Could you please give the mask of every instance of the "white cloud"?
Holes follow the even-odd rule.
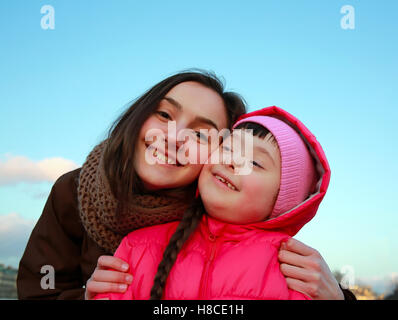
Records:
[[[58,157],[50,158],[35,162],[24,156],[14,156],[6,155],[6,161],[0,161],[0,186],[3,185],[14,184],[20,182],[26,182],[30,183],[41,182],[54,182],[58,177],[67,172],[75,169],[79,167],[77,164],[70,160]]]
[[[28,240],[31,233],[35,225],[36,221],[32,219],[27,219],[17,213],[11,213],[6,215],[0,214],[0,263],[7,265],[11,265],[14,267],[18,267],[19,260],[22,256]]]

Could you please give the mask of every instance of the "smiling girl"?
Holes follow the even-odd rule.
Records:
[[[225,92],[222,83],[215,75],[204,72],[182,72],[165,79],[153,87],[134,102],[119,118],[112,127],[107,138],[93,149],[82,167],[60,177],[54,185],[41,216],[33,230],[20,263],[17,282],[19,299],[82,299],[85,295],[85,286],[94,271],[103,271],[102,275],[87,285],[94,290],[124,289],[114,282],[113,273],[106,273],[107,263],[114,264],[116,258],[111,257],[123,237],[130,231],[147,226],[181,219],[184,210],[194,195],[198,176],[203,164],[170,165],[162,164],[149,165],[145,160],[145,151],[147,147],[145,136],[149,129],[155,128],[164,132],[165,145],[180,144],[174,137],[167,132],[167,122],[175,121],[177,134],[180,130],[188,130],[198,134],[197,144],[204,144],[199,134],[201,129],[220,129],[230,127],[237,117],[245,113],[245,103],[240,96],[232,92]],[[55,288],[41,287],[41,281],[45,274],[41,274],[41,268],[46,265],[54,267]],[[201,148],[206,159],[212,150],[208,148]],[[91,294],[89,289],[85,298],[90,298]]]
[[[329,165],[320,145],[304,125],[291,115],[281,109],[274,107],[260,110],[254,115],[238,121],[234,129],[245,129],[242,138],[253,137],[253,155],[240,165],[233,161],[205,165],[199,176],[198,188],[200,196],[185,213],[181,222],[172,222],[134,231],[124,238],[115,255],[129,262],[134,280],[124,294],[111,293],[98,295],[95,299],[186,299],[190,300],[203,299],[217,300],[234,299],[311,299],[307,295],[289,288],[278,263],[278,253],[280,245],[298,232],[315,214],[326,192],[330,177]],[[224,140],[219,153],[239,152],[230,148],[230,140],[237,137],[231,135]],[[250,164],[251,171],[246,174],[237,174],[238,168]]]

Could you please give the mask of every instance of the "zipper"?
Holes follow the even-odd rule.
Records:
[[[210,266],[214,258],[216,252],[217,246],[217,237],[214,235],[210,233],[208,239],[212,244],[210,254],[205,266],[204,273],[203,277],[202,278],[199,293],[199,299],[202,300],[206,297],[206,294],[208,290],[208,284],[209,272]]]

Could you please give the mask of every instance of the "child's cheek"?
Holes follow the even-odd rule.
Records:
[[[255,204],[260,196],[260,198],[263,198],[264,196],[266,182],[253,174],[245,176],[242,176],[242,180],[241,190],[243,190],[245,195],[245,200],[250,202],[251,203]]]

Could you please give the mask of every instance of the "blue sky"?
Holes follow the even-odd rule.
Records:
[[[280,106],[296,116],[309,127],[323,146],[332,170],[330,188],[315,218],[296,237],[320,251],[333,271],[347,264],[354,268],[356,276],[368,278],[382,277],[398,272],[398,242],[395,235],[398,224],[396,204],[397,159],[396,126],[398,89],[397,36],[397,1],[317,1],[133,1],[26,1],[0,1],[0,218],[5,227],[0,228],[0,262],[17,265],[29,232],[40,215],[54,179],[54,175],[36,177],[31,171],[48,159],[66,169],[70,163],[80,166],[89,152],[104,136],[108,128],[130,101],[167,76],[187,68],[201,68],[213,71],[224,78],[228,89],[239,92],[247,100],[250,110],[272,105]],[[341,29],[340,21],[343,15],[340,10],[344,4],[355,8],[355,30]],[[55,30],[41,29],[42,5],[52,5],[55,10]],[[27,167],[23,174],[12,177],[6,161],[20,159]]]

